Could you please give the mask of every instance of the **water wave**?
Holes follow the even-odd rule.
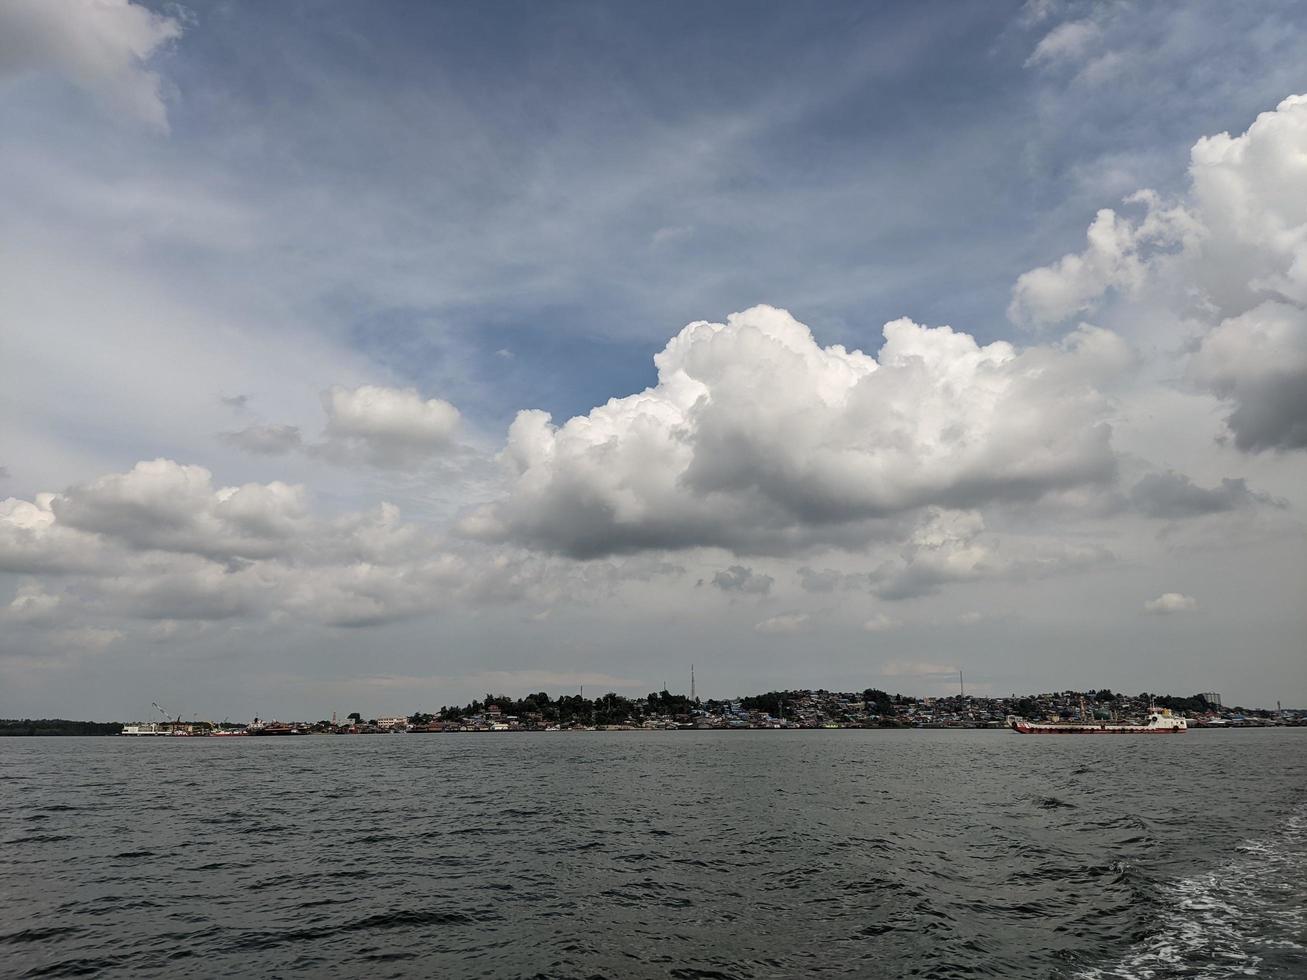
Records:
[[[1112,965],[1088,969],[1077,975],[1082,980],[1161,980],[1180,977],[1204,980],[1262,976],[1269,970],[1287,976],[1286,969],[1301,968],[1300,976],[1307,976],[1307,910],[1302,889],[1307,872],[1307,807],[1292,813],[1277,833],[1238,844],[1236,856],[1207,871],[1181,879],[1159,890],[1157,901],[1162,910],[1154,929]]]
[[[1285,795],[1307,788],[1307,730],[1163,740],[1031,739],[1000,732],[843,732],[791,736],[761,732],[387,739],[202,740],[28,739],[7,748],[0,766],[23,787],[21,805],[0,808],[0,973],[7,977],[91,976],[120,980],[197,975],[316,977],[772,978],[837,976],[1131,980],[1307,977],[1301,892],[1307,811],[1291,809]]]

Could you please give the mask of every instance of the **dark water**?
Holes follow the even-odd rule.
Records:
[[[1307,977],[1307,731],[1194,732],[1169,738],[1038,738],[998,732],[563,733],[261,739],[0,739],[0,974],[7,976],[732,977],[879,976],[1060,978]]]

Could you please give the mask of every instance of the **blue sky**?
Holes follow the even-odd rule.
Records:
[[[518,626],[491,629],[415,599],[376,599],[385,677],[428,677],[432,690],[473,691],[486,670],[647,681],[632,662],[588,652],[732,564],[767,561],[777,588],[699,611],[681,639],[734,650],[720,670],[726,686],[805,681],[783,666],[758,670],[756,648],[799,633],[820,651],[828,683],[891,683],[875,669],[933,684],[931,672],[901,665],[954,666],[954,638],[927,627],[986,609],[991,622],[1019,622],[1035,552],[1112,580],[1081,545],[1147,574],[1107,632],[1124,651],[1142,601],[1173,591],[1164,570],[1184,565],[1167,525],[1139,529],[1119,511],[1147,473],[1179,473],[1200,492],[1187,532],[1231,550],[1212,567],[1267,567],[1268,665],[1302,626],[1275,591],[1302,574],[1279,520],[1300,533],[1301,448],[1291,433],[1296,376],[1258,402],[1248,376],[1230,377],[1184,352],[1218,347],[1252,306],[1191,303],[1213,258],[1184,228],[1218,229],[1219,202],[1192,181],[1190,149],[1205,136],[1240,133],[1307,85],[1307,12],[1297,3],[907,3],[899,4],[337,3],[20,3],[0,19],[0,220],[7,226],[0,497],[66,493],[155,458],[208,469],[214,487],[300,485],[317,520],[392,504],[471,568],[535,568],[499,603]],[[640,450],[618,453],[632,472],[604,491],[599,512],[551,510],[567,497],[558,472],[504,476],[495,455],[538,437],[507,432],[520,410],[545,409],[557,424],[659,382],[653,359],[688,322],[725,320],[761,303],[791,311],[817,345],[879,352],[883,325],[900,317],[1026,350],[1069,351],[1083,321],[1107,330],[1135,352],[1091,383],[1100,407],[1064,424],[1112,427],[1109,456],[1004,486],[970,472],[947,486],[890,486],[867,499],[846,487],[810,498],[782,481],[786,453],[811,435],[815,452],[868,451],[865,434],[908,403],[875,402],[857,422],[824,420],[734,467],[741,432],[697,416],[685,424],[708,439],[683,477],[700,495],[741,494],[723,509],[694,513],[656,494]],[[47,578],[49,561],[0,565],[0,601],[41,594],[60,615],[22,618],[9,661],[37,700],[54,701],[68,663],[75,629],[130,666],[137,633],[172,622],[170,640],[218,677],[235,629],[277,649],[304,642],[341,672],[355,641],[317,618],[234,598],[237,563],[270,561],[271,546],[243,540],[212,584],[224,616],[174,615],[141,599],[168,548],[87,523],[76,532],[127,550],[147,571]],[[1038,324],[1009,315],[1019,277],[1086,250],[1086,230],[1105,207],[1134,223],[1110,269],[1038,295],[1062,313]],[[681,568],[682,582],[616,598],[568,591],[613,558]],[[1061,678],[1036,669],[1055,624],[1014,643],[995,632],[976,683]],[[943,521],[970,545],[890,587],[875,569],[919,561],[921,535]],[[822,567],[822,546],[839,552],[825,564],[871,581],[815,605],[797,569]],[[807,635],[821,619],[897,623],[869,662],[847,636]],[[307,586],[311,562],[299,551],[270,571],[287,595]],[[458,657],[422,659],[413,640],[427,628],[457,636]],[[1247,262],[1291,270],[1294,242],[1271,255],[1250,243]],[[911,616],[887,598],[929,578]],[[941,369],[962,407],[984,379],[955,377]],[[641,518],[603,523],[631,490]],[[823,375],[778,430],[836,383]],[[1157,553],[1126,556],[1120,539],[1158,540]],[[766,373],[776,391],[804,391],[804,379]],[[613,447],[636,439],[625,418],[613,420]],[[1265,202],[1295,228],[1295,199]],[[237,709],[238,695],[213,679],[211,697]],[[945,439],[971,425],[971,415],[939,425]],[[284,673],[327,676],[303,657]],[[794,463],[819,483],[819,458]],[[223,551],[186,545],[186,561]],[[928,457],[898,460],[895,480]],[[1067,583],[1051,608],[1078,601]],[[357,556],[330,574],[359,575]],[[1272,560],[1252,544],[1279,539]],[[1143,187],[1158,197],[1122,204]]]
[[[1092,86],[1075,83],[1063,67],[1026,64],[1052,20],[1031,21],[1018,4],[823,5],[820,10],[742,5],[483,4],[370,6],[317,4],[193,6],[183,36],[154,58],[168,85],[170,135],[143,148],[138,134],[80,145],[103,166],[212,183],[264,214],[256,247],[226,257],[232,275],[275,290],[286,275],[300,288],[282,300],[413,384],[466,386],[471,402],[500,424],[507,416],[494,390],[505,374],[504,349],[532,364],[507,368],[512,387],[557,414],[571,414],[650,381],[649,357],[679,324],[767,301],[799,311],[822,341],[875,348],[881,321],[900,315],[957,325],[984,339],[1005,335],[1008,284],[1044,256],[1071,250],[1095,208],[1138,187],[1175,188],[1183,178],[1184,150],[1199,135],[1238,127],[1291,89],[1285,68],[1305,60],[1293,4],[1236,12],[1215,4],[1170,12],[1120,9],[1105,34],[1136,58],[1122,77]],[[164,239],[151,259],[185,277],[205,252]],[[84,117],[59,134],[74,144]]]

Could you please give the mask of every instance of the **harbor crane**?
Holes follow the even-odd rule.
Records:
[[[152,702],[153,707],[158,710],[163,717],[165,724],[171,726],[181,724],[181,715],[179,714],[174,722],[169,713],[161,706],[156,702]]]

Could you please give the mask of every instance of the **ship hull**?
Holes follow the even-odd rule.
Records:
[[[1011,725],[1012,729],[1020,734],[1045,735],[1070,735],[1159,734],[1165,735],[1184,733],[1186,727],[1151,727],[1140,725],[1121,725],[1033,724],[1018,722]]]

